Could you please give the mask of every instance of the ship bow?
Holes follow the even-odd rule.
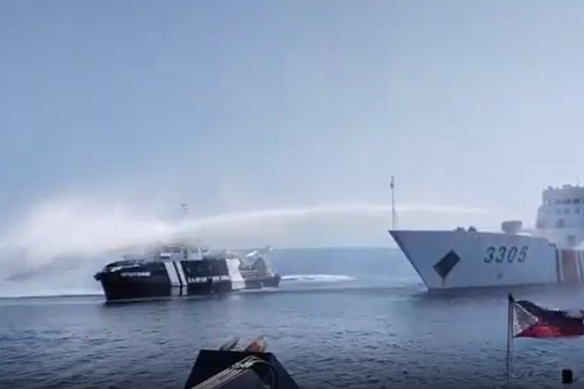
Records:
[[[405,230],[391,230],[389,232],[402,252],[406,257],[420,277],[428,289],[442,289],[452,287],[453,274],[460,271],[461,255],[458,251],[454,249],[457,245],[453,240],[453,235],[445,231],[427,231]]]

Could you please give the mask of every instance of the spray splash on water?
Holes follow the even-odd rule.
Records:
[[[295,275],[288,275],[282,276],[282,282],[324,282],[330,283],[337,282],[350,281],[354,281],[355,277],[344,275],[320,274],[299,274]]]

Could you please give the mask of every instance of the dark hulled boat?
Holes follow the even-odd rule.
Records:
[[[144,256],[134,258],[127,256],[122,260],[110,263],[93,277],[101,283],[107,302],[179,296],[190,296],[228,293],[248,289],[259,289],[267,287],[278,287],[281,277],[269,266],[264,250],[255,250],[242,257],[232,252],[224,251],[214,253],[194,247],[177,244],[157,247],[148,251]]]

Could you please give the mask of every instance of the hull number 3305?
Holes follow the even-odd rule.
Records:
[[[528,253],[529,247],[527,246],[518,247],[516,246],[489,246],[486,250],[484,261],[486,263],[502,263],[506,261],[509,263],[515,262],[513,261],[521,262],[525,261]]]

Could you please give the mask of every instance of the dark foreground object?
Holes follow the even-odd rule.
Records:
[[[573,383],[574,378],[573,377],[573,371],[570,369],[563,369],[562,372],[562,384],[569,384]]]
[[[206,350],[201,350],[192,369],[184,388],[189,389],[217,388],[228,389],[263,389],[267,388],[274,389],[301,389],[278,360],[272,353],[266,352],[240,351]]]

